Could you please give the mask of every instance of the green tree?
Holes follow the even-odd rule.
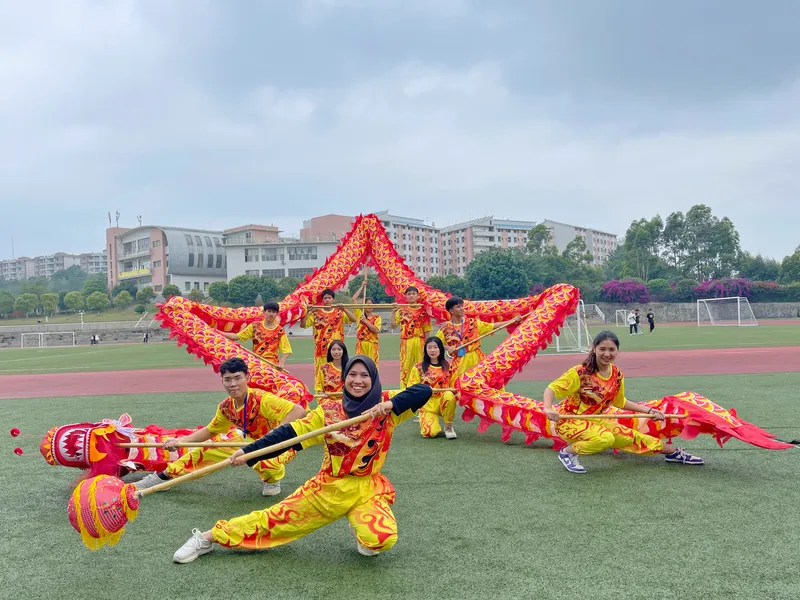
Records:
[[[214,302],[220,303],[228,301],[228,283],[220,281],[211,283],[208,290],[208,295]]]
[[[0,316],[4,317],[11,314],[14,310],[14,297],[11,293],[6,290],[0,290]]]
[[[203,302],[205,299],[205,295],[203,291],[199,289],[192,289],[187,293],[186,298],[192,301],[197,302]]]
[[[259,282],[259,294],[260,294],[262,303],[278,299],[279,295],[279,290],[277,282],[273,277],[261,276]]]
[[[776,260],[762,257],[760,254],[755,256],[747,252],[743,252],[739,264],[738,276],[744,278],[756,281],[777,281],[780,275],[781,263]]]
[[[114,287],[112,291],[112,298],[114,298],[122,291],[127,291],[132,298],[136,297],[137,291],[137,286],[133,280],[127,280],[122,282],[121,282]]]
[[[719,219],[713,215],[710,207],[701,204],[693,206],[685,215],[684,244],[687,250],[683,262],[684,275],[700,280],[730,277],[736,270],[741,252],[738,233],[730,219],[726,217]]]
[[[134,312],[138,314],[142,314],[146,312],[146,310],[147,310],[145,306],[141,304],[137,304],[134,309]]]
[[[54,293],[46,293],[41,295],[40,300],[41,305],[43,312],[47,315],[53,315],[57,312],[58,308],[58,304],[59,298],[58,294]]]
[[[114,306],[118,308],[123,310],[131,305],[133,301],[133,297],[131,295],[127,290],[124,289],[119,291],[113,299]]]
[[[14,304],[14,309],[24,312],[26,316],[35,311],[39,303],[39,300],[35,294],[29,293],[23,293],[16,297]]]
[[[236,304],[245,305],[252,305],[261,291],[261,282],[259,277],[247,275],[241,275],[231,279],[228,283],[229,291],[229,301]]]
[[[162,294],[165,299],[168,299],[174,296],[180,296],[181,294],[180,290],[178,286],[173,284],[168,284],[163,287]],[[210,287],[214,287],[212,283]]]
[[[79,291],[81,290],[87,278],[87,273],[81,269],[79,265],[73,265],[66,269],[55,272],[50,279],[50,289],[54,292],[61,293],[59,292]]]
[[[664,300],[668,299],[672,291],[669,281],[662,279],[651,279],[646,285],[646,286],[651,297],[656,300]]]
[[[664,224],[660,216],[656,216],[649,220],[643,218],[632,222],[626,233],[625,240],[623,245],[626,252],[626,258],[634,262],[636,276],[646,282],[650,276],[651,269],[657,264]]]
[[[551,232],[544,223],[540,223],[528,231],[526,246],[526,252],[534,256],[557,255],[558,251],[552,240],[552,236]]]
[[[64,303],[67,309],[71,311],[76,311],[80,310],[84,308],[84,298],[81,292],[75,291],[66,294],[64,298]]]
[[[156,296],[155,292],[151,286],[146,286],[139,290],[136,294],[135,298],[137,303],[145,305],[152,301]]]
[[[525,267],[525,263],[521,254],[512,250],[492,249],[479,253],[466,268],[465,278],[475,299],[484,300],[517,298],[527,295],[529,287],[529,282]]]
[[[100,292],[107,295],[108,289],[107,280],[103,274],[102,279],[96,275],[93,275],[86,279],[82,288],[82,295],[87,299],[92,294],[96,292]]]
[[[785,257],[781,264],[780,274],[781,282],[789,284],[789,283],[800,282],[800,247],[798,247],[793,254]]]
[[[48,278],[43,277],[39,277],[37,278],[32,278],[21,282],[20,288],[22,294],[34,294],[38,299],[41,295],[50,291]]]
[[[86,299],[86,309],[93,311],[101,311],[109,307],[110,301],[108,294],[104,292],[97,291],[90,294]]]
[[[683,213],[679,211],[670,214],[666,220],[662,234],[661,256],[667,265],[677,271],[681,270],[686,256],[689,242],[685,234],[685,218]]]
[[[426,284],[433,288],[449,294],[463,298],[470,298],[470,292],[467,283],[465,279],[454,274],[448,274],[439,276],[435,275],[430,277],[426,280]]]
[[[591,265],[593,258],[592,254],[588,252],[588,249],[585,242],[582,237],[576,236],[573,240],[568,243],[562,255],[564,258],[578,266],[587,266]]]

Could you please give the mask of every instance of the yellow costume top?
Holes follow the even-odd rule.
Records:
[[[250,324],[237,334],[240,341],[253,340],[253,352],[271,361],[277,361],[279,352],[285,354],[292,354],[292,349],[288,337],[283,327],[276,323],[273,327],[268,327],[262,322],[258,322]]]
[[[259,389],[248,387],[246,398],[241,408],[237,408],[232,398],[228,397],[219,404],[215,417],[207,426],[209,432],[215,435],[224,434],[234,428],[241,430],[246,438],[259,438],[278,427],[283,420],[296,405],[289,401]],[[247,417],[243,418],[246,409]]]
[[[591,373],[583,364],[570,369],[559,378],[551,383],[548,387],[553,390],[557,398],[566,399],[554,408],[561,414],[594,414],[602,412],[611,405],[620,408],[624,407],[626,401],[623,374],[616,365],[612,365],[610,375],[606,378],[598,372]]]

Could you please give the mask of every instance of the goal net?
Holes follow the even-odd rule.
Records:
[[[76,336],[74,332],[38,332],[34,333],[21,333],[20,348],[27,348],[36,347],[41,348],[59,346],[76,346]]]
[[[697,326],[757,326],[758,324],[748,299],[744,297],[728,297],[724,298],[697,299]]]
[[[588,352],[591,342],[591,340],[586,322],[586,315],[585,306],[582,300],[579,300],[578,306],[576,312],[568,316],[561,327],[559,335],[555,339],[556,351],[560,353],[583,353]]]
[[[630,311],[622,309],[617,309],[615,313],[616,327],[623,327],[628,328],[627,318]]]

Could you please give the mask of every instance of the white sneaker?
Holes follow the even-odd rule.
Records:
[[[263,496],[275,496],[281,494],[281,487],[280,482],[272,483],[264,482],[261,494]]]
[[[452,426],[451,424],[450,426],[446,426],[444,429],[445,437],[448,439],[457,439],[457,435]]]
[[[352,525],[348,523],[349,528],[351,532],[356,538],[357,546],[357,550],[361,555],[366,556],[374,556],[379,554],[379,552],[368,548],[362,545],[358,541],[355,530]]]
[[[192,532],[192,537],[173,555],[173,561],[178,563],[185,564],[193,561],[202,555],[211,551],[213,547],[212,542],[206,540],[199,529],[195,528]]]
[[[135,482],[135,486],[137,490],[142,490],[150,488],[162,483],[165,483],[165,481],[159,477],[157,473],[151,473],[139,481]]]

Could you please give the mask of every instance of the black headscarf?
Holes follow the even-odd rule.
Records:
[[[364,364],[369,374],[372,384],[370,391],[365,395],[361,397],[355,397],[349,394],[345,386],[343,390],[343,397],[342,401],[344,409],[349,418],[355,417],[376,405],[382,401],[382,388],[377,368],[373,360],[365,355],[356,355],[349,359],[342,371],[342,380],[345,381],[347,375],[355,363],[360,362]]]

